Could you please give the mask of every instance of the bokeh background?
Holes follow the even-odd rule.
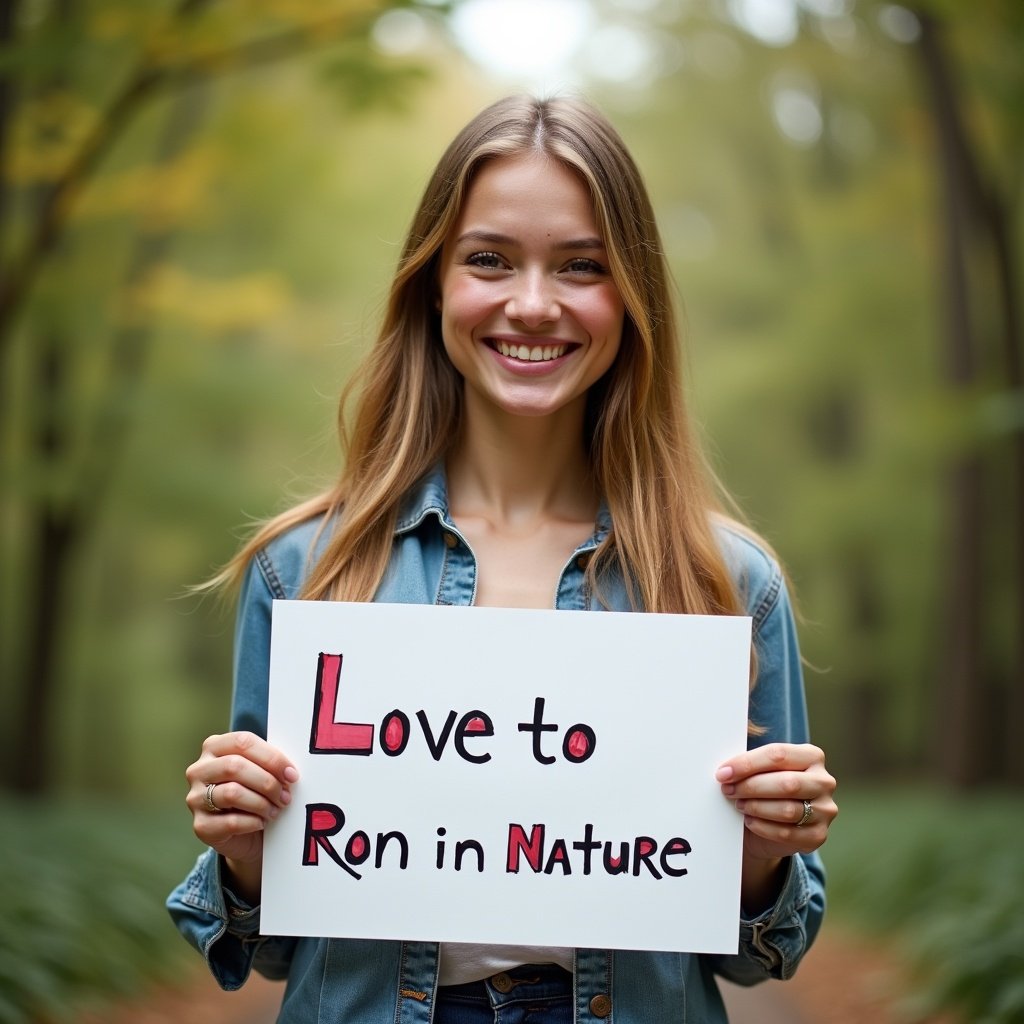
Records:
[[[0,1021],[68,1019],[162,978],[180,989],[191,976],[160,904],[194,857],[181,775],[206,734],[224,727],[230,698],[232,604],[188,594],[231,555],[248,526],[317,488],[337,471],[336,396],[371,339],[400,242],[427,174],[454,131],[485,103],[510,91],[584,92],[610,115],[645,170],[685,313],[690,392],[716,468],[753,525],[779,550],[799,599],[813,729],[840,781],[841,816],[826,850],[834,903],[825,938],[863,943],[897,970],[874,976],[875,1020],[1024,1021],[1024,455],[1021,276],[1024,133],[1024,6],[1016,0],[921,0],[905,5],[868,0],[174,0],[0,0],[0,814]]]

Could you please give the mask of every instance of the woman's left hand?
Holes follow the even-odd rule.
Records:
[[[723,763],[715,773],[723,792],[744,815],[744,858],[772,862],[799,853],[808,853],[820,847],[826,840],[829,827],[839,811],[833,797],[837,782],[826,769],[823,750],[809,744],[772,743],[748,751]]]

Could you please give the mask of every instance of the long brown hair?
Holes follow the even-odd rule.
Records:
[[[257,531],[213,583],[235,580],[258,549],[296,524],[318,516],[333,522],[333,534],[305,582],[302,597],[371,601],[385,571],[391,551],[397,509],[405,493],[448,452],[458,437],[463,411],[462,380],[444,353],[436,305],[439,255],[476,173],[487,160],[538,150],[574,169],[588,186],[609,259],[610,271],[627,309],[622,341],[614,365],[589,392],[585,434],[594,478],[611,511],[614,527],[588,566],[589,583],[599,596],[602,576],[611,570],[622,575],[634,607],[652,611],[738,614],[743,610],[714,536],[713,517],[720,505],[685,411],[675,315],[664,254],[643,179],[618,134],[599,112],[578,99],[509,97],[483,110],[453,140],[435,169],[416,212],[401,255],[376,344],[342,396],[338,425],[346,462],[334,487],[270,520]],[[346,400],[359,394],[351,429],[345,425]]]

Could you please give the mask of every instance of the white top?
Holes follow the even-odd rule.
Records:
[[[480,980],[509,969],[528,963],[556,963],[571,972],[573,968],[573,949],[569,947],[560,947],[457,943],[441,943],[440,955],[439,985],[458,985]]]

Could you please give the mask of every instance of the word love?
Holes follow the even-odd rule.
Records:
[[[320,653],[318,663],[309,750],[311,754],[341,754],[367,756],[373,752],[376,743],[386,756],[397,757],[404,753],[414,731],[410,717],[398,707],[386,714],[379,724],[336,721],[343,655]],[[416,711],[415,718],[432,758],[440,762],[450,740],[459,756],[468,763],[481,764],[491,761],[491,754],[477,746],[477,741],[495,735],[492,719],[482,710],[472,709],[460,715],[451,709],[437,731],[424,710]],[[544,721],[545,698],[536,697],[532,721],[517,723],[518,731],[532,736],[532,755],[537,762],[548,765],[556,762],[556,757],[545,751],[544,735],[559,732],[559,725]],[[596,747],[596,734],[589,725],[578,723],[565,729],[561,746],[563,758],[573,764],[583,763],[592,756]]]

